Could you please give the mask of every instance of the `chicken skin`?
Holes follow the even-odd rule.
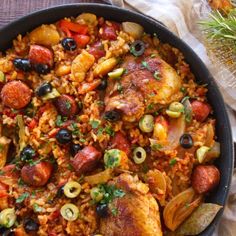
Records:
[[[108,236],[151,236],[162,236],[161,224],[160,221],[159,209],[158,205],[156,201],[149,192],[149,188],[143,183],[139,181],[137,177],[133,177],[128,174],[121,174],[115,181],[114,185],[118,188],[122,189],[125,193],[123,197],[114,199],[108,208],[117,210],[117,214],[115,216],[110,212],[106,218],[101,218],[100,225],[100,234]]]
[[[174,101],[181,99],[182,95],[180,91],[181,85],[181,79],[173,68],[156,54],[154,58],[152,53],[144,56],[136,58],[136,57],[129,55],[124,58],[124,63],[120,66],[126,69],[126,73],[118,80],[109,81],[109,85],[106,91],[105,101],[106,111],[117,110],[121,111],[123,115],[123,120],[131,122],[139,120],[145,112],[150,112],[153,108],[157,109],[161,107],[169,104]]]

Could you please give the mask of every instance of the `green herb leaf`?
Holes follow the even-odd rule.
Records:
[[[115,131],[113,130],[111,126],[106,126],[105,128],[105,132],[111,136],[114,136],[115,135]]]
[[[26,192],[21,195],[16,199],[16,203],[20,203],[24,201],[25,199],[29,197],[29,193],[27,192]]]
[[[111,209],[111,211],[113,216],[117,216],[118,212],[118,209],[114,207]]]
[[[146,61],[142,61],[141,63],[142,67],[148,69],[149,71],[149,66],[147,62]]]
[[[67,109],[70,110],[71,106],[71,103],[68,101],[66,101],[66,105],[65,103]]]
[[[89,122],[93,129],[95,129],[99,127],[100,123],[98,120],[92,120]]]
[[[43,210],[42,206],[41,208],[37,203],[35,203],[34,202],[33,207],[34,212],[38,213],[36,212],[42,212]]]
[[[162,145],[157,143],[158,144],[153,144],[151,145],[151,149],[154,151],[159,151],[163,146]]]
[[[178,161],[174,158],[169,161],[170,166],[174,166],[177,162]]]
[[[2,170],[0,170],[0,175],[4,175],[6,173]]]
[[[182,93],[186,93],[186,88],[185,87],[181,87],[180,90]]]
[[[118,82],[117,86],[117,90],[121,95],[123,92],[123,87],[120,82],[119,84]]]
[[[152,103],[150,103],[147,107],[148,110],[152,110],[154,108],[154,104]]]

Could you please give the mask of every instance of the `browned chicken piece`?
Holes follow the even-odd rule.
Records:
[[[152,58],[151,54],[147,55],[147,52],[145,56],[136,58],[136,57],[129,55],[124,58],[124,63],[120,66],[126,69],[126,72],[120,80],[110,79],[105,98],[106,111],[115,110],[120,110],[123,114],[123,119],[130,122],[134,122],[141,118],[145,111],[150,112],[152,107],[156,108],[167,105],[173,101],[181,99],[182,95],[180,91],[181,85],[181,79],[173,68],[156,54],[156,56]]]
[[[111,209],[117,209],[117,213],[115,216],[110,213],[106,218],[102,218],[100,222],[100,234],[108,236],[151,236],[162,236],[162,233],[160,220],[159,209],[158,205],[156,201],[149,192],[147,185],[138,180],[138,177],[133,177],[128,174],[121,174],[115,181],[116,187],[122,189],[126,193],[123,197],[117,198],[113,200],[109,207]]]

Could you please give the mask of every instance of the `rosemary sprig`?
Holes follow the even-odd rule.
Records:
[[[202,25],[203,30],[206,34],[207,38],[213,39],[217,39],[222,40],[222,39],[229,40],[232,45],[232,46],[236,48],[236,9],[232,9],[228,14],[227,16],[223,16],[218,10],[213,12],[209,15],[210,19],[208,20],[200,21],[199,24]]]

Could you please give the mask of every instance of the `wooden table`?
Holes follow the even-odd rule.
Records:
[[[0,10],[0,28],[3,26],[16,19],[30,13],[41,9],[58,5],[74,3],[82,3],[80,2],[89,3],[105,3],[105,1],[99,0],[47,0],[1,0],[0,5],[1,5]]]

